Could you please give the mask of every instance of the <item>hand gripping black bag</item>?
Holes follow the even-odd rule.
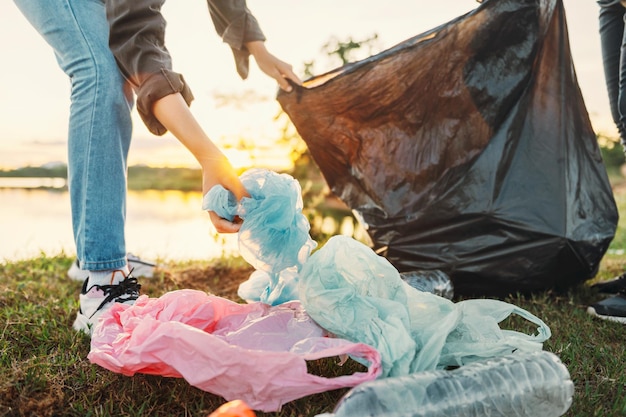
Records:
[[[576,77],[570,52],[564,9],[561,0],[488,0],[471,12],[376,55],[311,79],[290,93],[280,92],[277,98],[308,147],[332,191],[361,218],[377,250],[401,271],[436,268],[449,274],[457,294],[500,296],[512,293],[573,286],[594,276],[615,232],[618,215],[612,192]]]

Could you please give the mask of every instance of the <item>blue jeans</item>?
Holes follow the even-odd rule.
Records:
[[[606,5],[607,1],[599,1],[600,8],[599,15],[599,28],[604,69],[611,113],[619,133],[622,145],[626,148],[626,38],[624,29],[625,23],[626,8],[618,2],[614,4]]]
[[[126,254],[124,230],[126,213],[126,185],[127,159],[132,131],[130,112],[132,96],[129,90],[125,90],[123,79],[108,45],[109,31],[103,0],[15,0],[16,5],[54,51],[59,66],[68,76],[71,82],[71,100],[68,145],[68,180],[71,204],[73,232],[80,266],[88,270],[104,270],[120,268],[126,265]]]

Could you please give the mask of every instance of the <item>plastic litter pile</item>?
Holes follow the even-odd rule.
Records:
[[[292,300],[272,305],[259,301],[240,304],[196,290],[173,291],[158,298],[141,296],[134,305],[118,304],[105,313],[92,335],[91,361],[113,371],[128,375],[143,373],[185,378],[192,386],[223,396],[227,401],[242,400],[258,411],[278,411],[284,403],[310,394],[343,387],[354,387],[377,378],[406,376],[451,366],[464,366],[491,358],[523,352],[540,352],[544,341],[550,337],[550,328],[538,318],[511,304],[494,300],[469,300],[456,303],[443,297],[417,290],[402,279],[399,272],[385,259],[360,242],[346,236],[335,236],[313,254],[308,230],[300,220],[301,210],[279,204],[265,204],[276,192],[297,205],[299,189],[294,178],[265,170],[252,169],[241,176],[252,197],[220,207],[207,206],[222,215],[236,214],[242,217],[246,226],[239,234],[239,243],[251,264],[260,266],[268,278],[258,294],[291,294]],[[328,378],[308,374],[305,361],[345,355],[367,367],[367,372]],[[537,325],[537,333],[533,335],[500,329],[499,323],[513,313]],[[227,191],[216,187],[209,202],[228,201]],[[290,270],[290,280],[281,280],[281,272]]]
[[[129,376],[142,373],[184,378],[189,384],[234,402],[215,412],[215,416],[254,415],[251,409],[270,412],[297,398],[338,388],[352,388],[326,417],[483,416],[555,417],[563,415],[571,405],[574,388],[567,369],[554,354],[541,350],[551,331],[541,319],[514,305],[497,300],[477,299],[453,302],[446,281],[448,275],[460,293],[498,294],[570,285],[589,278],[613,238],[618,213],[575,77],[569,51],[563,6],[560,0],[487,0],[474,11],[375,56],[310,80],[292,93],[279,93],[278,100],[301,134],[334,193],[362,217],[376,246],[387,249],[384,257],[352,238],[336,235],[319,248],[310,236],[299,184],[290,176],[256,168],[240,177],[251,196],[238,202],[222,187],[213,187],[203,200],[203,207],[226,218],[241,217],[244,221],[238,237],[241,256],[256,269],[237,292],[248,304],[240,304],[196,290],[173,291],[155,299],[142,295],[133,306],[119,304],[106,311],[93,332],[89,359],[109,370]],[[308,374],[307,362],[333,356],[363,364],[367,371],[330,378]],[[502,321],[515,314],[537,328],[533,335],[500,328]],[[443,280],[443,286],[426,283],[425,278]],[[392,71],[397,82],[388,83]]]

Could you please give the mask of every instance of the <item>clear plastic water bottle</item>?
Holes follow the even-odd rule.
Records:
[[[454,295],[453,285],[448,275],[440,270],[416,270],[400,273],[401,278],[409,285],[423,292],[429,292],[434,294],[451,300]]]
[[[574,389],[568,370],[556,355],[545,351],[532,352],[522,352],[468,364],[451,371],[442,370],[421,372],[406,376],[385,378],[361,384],[353,388],[340,399],[333,412],[322,414],[316,417],[438,417],[443,416],[466,417],[561,417],[571,406]]]

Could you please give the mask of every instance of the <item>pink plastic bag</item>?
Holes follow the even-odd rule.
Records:
[[[267,412],[278,411],[284,403],[309,395],[335,389],[354,386],[366,381],[374,380],[381,372],[380,355],[372,346],[332,337],[309,317],[298,301],[272,306],[261,303],[241,304],[196,290],[180,290],[167,293],[159,298],[140,297],[133,306],[117,303],[104,313],[92,336],[89,360],[107,369],[129,376],[140,373],[183,378],[195,387],[221,396],[228,401],[240,399],[255,409]],[[307,361],[333,357],[346,354],[368,367],[367,371],[331,378],[313,375],[307,372]]]

